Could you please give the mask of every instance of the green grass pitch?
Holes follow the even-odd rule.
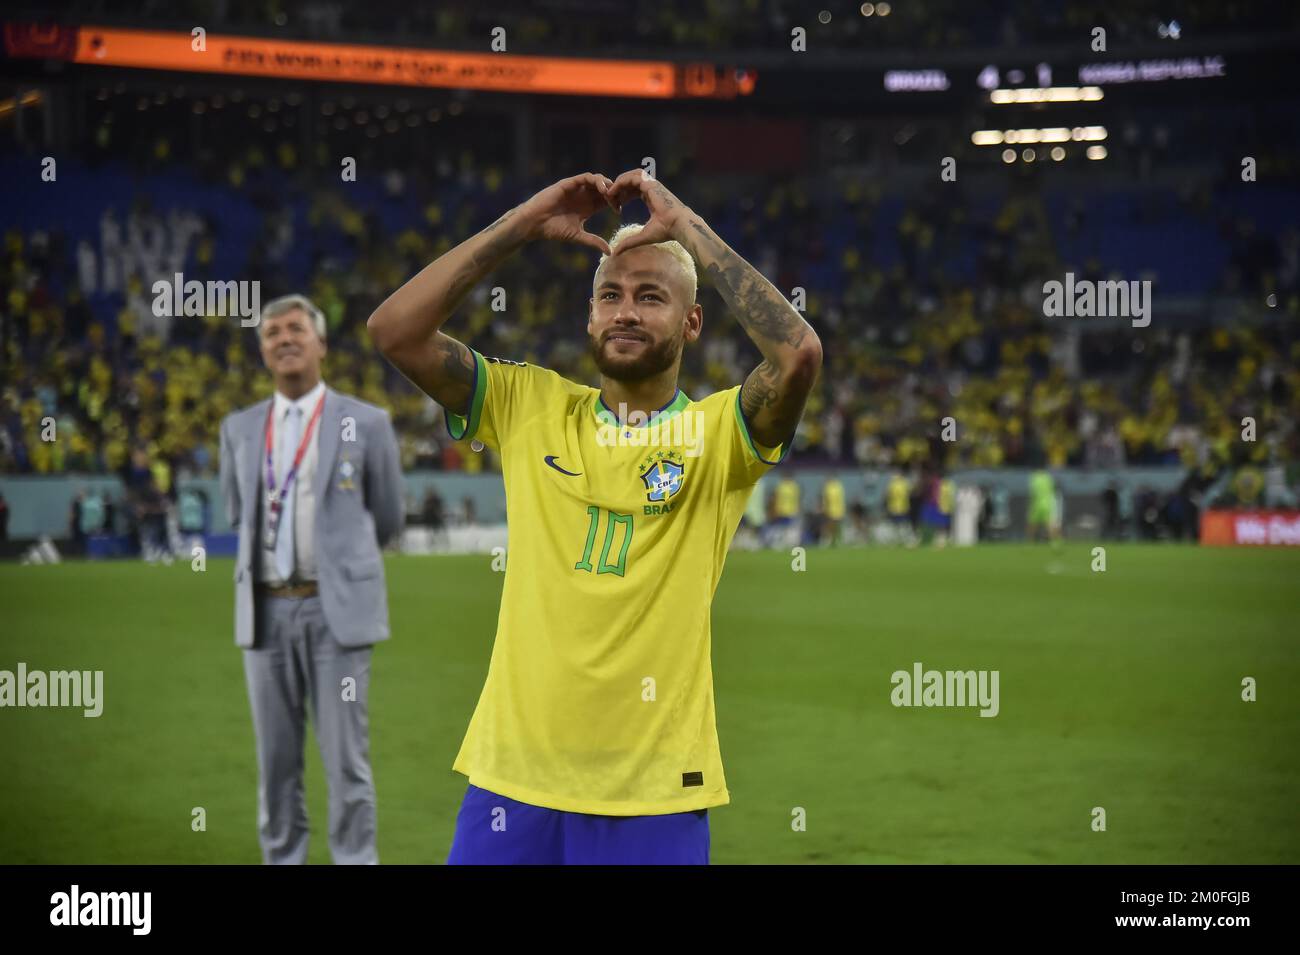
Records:
[[[1106,573],[1092,573],[1089,545],[1070,544],[1055,556],[1047,547],[991,546],[968,550],[811,550],[801,573],[784,552],[732,553],[714,605],[713,655],[719,731],[732,803],[711,812],[714,863],[1300,863],[1300,629],[1297,624],[1300,552],[1110,545]],[[202,574],[188,566],[69,562],[55,567],[0,566],[0,669],[103,669],[105,709],[97,720],[70,709],[0,709],[0,863],[257,863],[254,745],[240,655],[233,643],[231,561],[212,561]],[[378,794],[380,858],[384,863],[431,863],[445,860],[465,780],[449,769],[485,677],[502,579],[485,556],[387,559],[394,638],[375,650],[370,734]],[[1000,714],[986,719],[970,708],[896,708],[890,703],[891,674],[920,661],[926,668],[1000,671]],[[314,738],[308,737],[307,780],[313,862],[327,862],[325,787]],[[1247,675],[1257,681],[1258,701],[1243,703],[1241,685]],[[192,808],[206,809],[207,831],[191,831]],[[1093,806],[1106,809],[1106,832],[1092,831]],[[806,812],[806,832],[791,829],[796,806]]]

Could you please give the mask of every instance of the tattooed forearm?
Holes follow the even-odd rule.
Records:
[[[516,214],[517,209],[511,209],[505,213],[482,231],[486,232],[490,232],[494,231]]]
[[[703,221],[691,214],[687,221],[690,227],[676,232],[702,267],[719,294],[763,355],[763,360],[745,380],[740,392],[740,409],[755,441],[771,448],[788,443],[795,430],[821,363],[821,345],[814,331],[772,283],[712,232]]]
[[[763,340],[798,350],[810,330],[808,324],[771,283],[747,262],[714,236],[702,222],[693,219],[690,224],[700,237],[693,252],[704,265],[706,274],[729,308],[762,350]]]
[[[771,284],[751,267],[740,261],[723,263],[710,263],[705,270],[711,282],[741,324],[761,348],[763,339],[798,349],[807,332],[807,324]]]
[[[468,415],[473,396],[474,384],[474,360],[469,348],[460,342],[438,331],[433,344],[436,352],[439,375],[439,401],[455,414]]]
[[[772,407],[779,399],[779,393],[777,388],[778,370],[765,358],[748,376],[742,387],[740,395],[741,408],[747,420],[752,420],[761,409]]]
[[[512,209],[482,231],[433,261],[388,298],[368,323],[373,335],[382,340],[400,339],[425,344],[461,303],[475,285],[527,241],[527,230],[520,225],[522,218],[517,209]]]
[[[504,231],[497,232],[514,214],[515,210],[511,210],[486,228],[481,235],[487,238],[485,242],[469,251],[468,261],[461,263],[450,278],[442,305],[443,313],[448,315],[455,311],[475,285],[523,244],[523,238]]]
[[[423,391],[456,414],[468,413],[474,387],[474,360],[469,348],[440,332],[442,326],[476,284],[529,239],[525,218],[517,209],[506,213],[490,226],[432,262],[390,296],[366,322],[373,341],[386,358]]]
[[[469,348],[439,331],[434,342],[442,363],[442,370],[448,381],[452,381],[469,387],[473,387],[474,362]]]

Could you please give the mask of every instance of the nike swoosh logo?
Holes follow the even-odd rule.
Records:
[[[558,465],[556,462],[557,455],[548,455],[544,457],[545,463],[559,472],[568,476],[581,476],[581,472],[577,473],[569,471]]]

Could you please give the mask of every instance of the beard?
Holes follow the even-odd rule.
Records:
[[[623,382],[641,381],[658,375],[670,368],[676,363],[680,355],[682,343],[680,338],[671,338],[657,342],[651,341],[636,355],[623,356],[607,352],[605,342],[591,338],[592,357],[602,375],[612,380]]]

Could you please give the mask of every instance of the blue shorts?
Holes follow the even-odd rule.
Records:
[[[455,833],[447,864],[548,865],[574,864],[599,865],[639,864],[646,865],[708,865],[710,842],[707,809],[666,815],[608,816],[555,810],[516,801],[470,784],[458,814]]]

